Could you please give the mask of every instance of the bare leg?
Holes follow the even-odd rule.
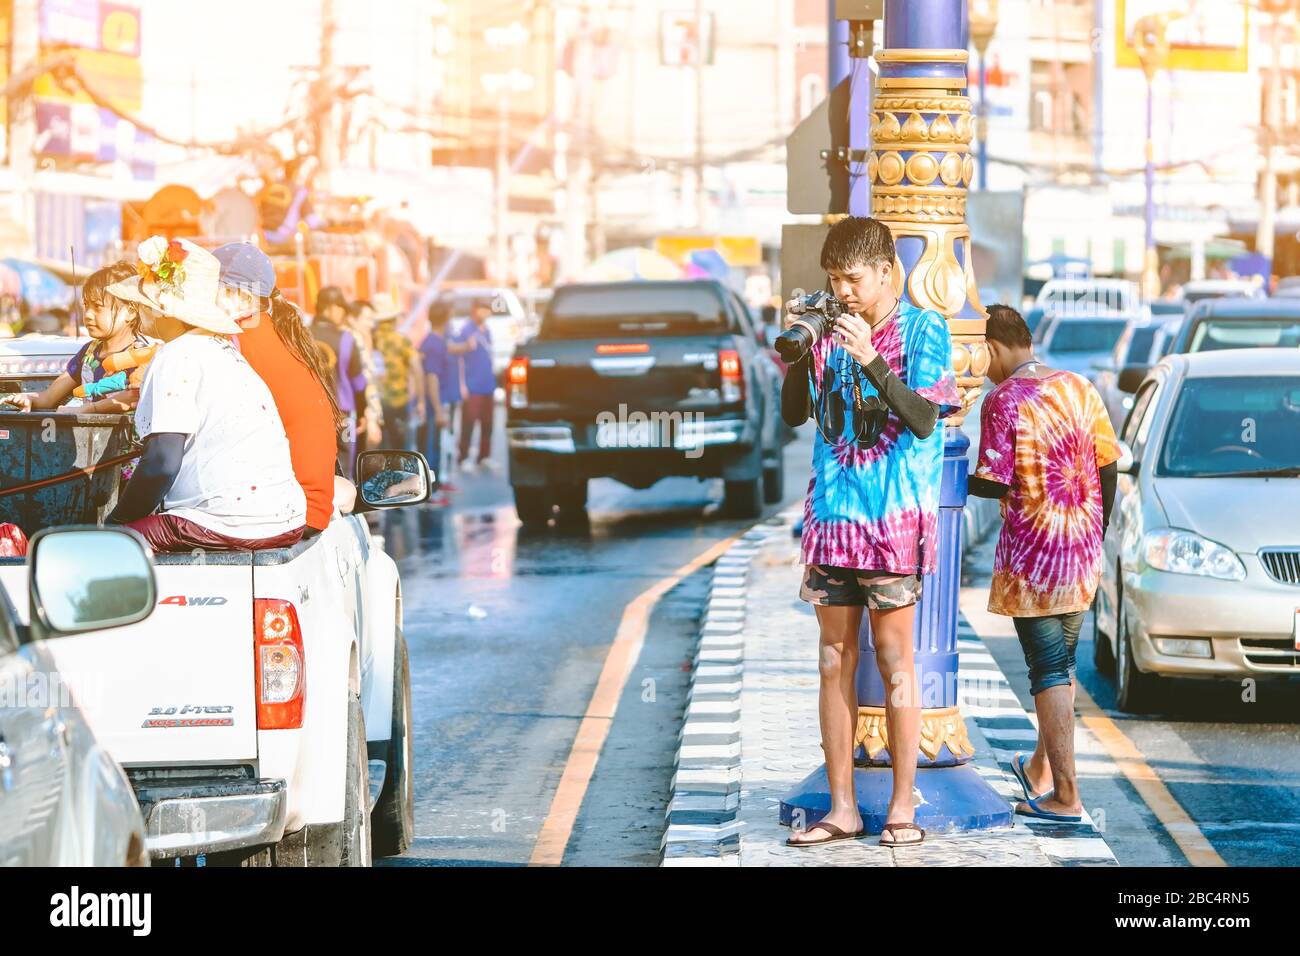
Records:
[[[886,717],[893,771],[893,788],[886,823],[912,822],[914,818],[913,794],[916,774],[916,763],[920,740],[920,695],[915,672],[913,641],[915,605],[870,612],[878,667],[886,690]],[[895,836],[896,842],[907,842],[912,838]]]
[[[1053,788],[1053,769],[1049,760],[1048,747],[1044,730],[1044,714],[1038,698],[1035,698],[1035,707],[1038,718],[1039,731],[1035,749],[1032,755],[1024,764],[1027,778],[1033,794],[1041,794]],[[1073,739],[1073,719],[1076,679],[1072,679],[1070,686],[1071,748]],[[1070,759],[1071,774],[1073,778],[1073,758]]]
[[[1082,807],[1077,785],[1074,756],[1074,683],[1046,688],[1035,697],[1035,705],[1039,723],[1039,739],[1046,752],[1046,757],[1051,769],[1052,795],[1036,801],[1042,809],[1059,813],[1080,813]]]
[[[862,827],[853,779],[853,741],[857,720],[856,673],[859,656],[859,631],[863,607],[815,607],[820,627],[820,660],[819,717],[831,798],[831,809],[823,820],[847,832],[855,832]],[[796,820],[796,832],[790,838],[795,842],[815,842],[825,838],[823,831],[808,833],[806,822],[801,828]]]

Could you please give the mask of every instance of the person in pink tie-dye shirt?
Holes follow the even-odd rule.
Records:
[[[998,386],[985,396],[981,412],[981,448],[969,493],[1001,500],[1003,527],[997,544],[989,603],[990,612],[1012,616],[1026,658],[1039,724],[1039,737],[1033,756],[1014,755],[1011,767],[1026,796],[1017,813],[1060,822],[1082,822],[1082,810],[1074,767],[1073,732],[1075,649],[1083,619],[1099,584],[1102,567],[1102,542],[1114,497],[1119,449],[1105,406],[1092,384],[1077,374],[1050,368],[1034,359],[1030,330],[1014,308],[990,306],[986,338],[992,356],[988,376]]]

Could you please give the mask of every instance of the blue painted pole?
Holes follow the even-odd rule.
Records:
[[[967,88],[968,19],[965,0],[885,0],[885,48],[876,54],[880,72],[872,108],[855,82],[851,104],[850,137],[855,146],[870,129],[871,108],[878,118],[877,141],[870,143],[865,195],[850,193],[850,213],[877,217],[892,228],[903,275],[902,297],[920,307],[936,309],[948,320],[954,343],[954,367],[964,396],[978,391],[989,364],[983,338],[985,314],[976,297],[969,232],[964,222],[965,196],[976,170],[969,146],[974,136],[970,99],[955,92]],[[969,442],[957,426],[961,417],[946,426],[938,537],[938,571],[925,577],[914,632],[914,649],[922,707],[922,748],[899,759],[917,760],[917,824],[932,830],[963,830],[1009,825],[1012,807],[966,764],[974,756],[958,706],[958,606]],[[859,705],[855,782],[860,813],[868,830],[878,833],[883,826],[892,784],[884,715],[885,689],[878,672],[869,619],[865,614],[860,635],[861,656],[856,680]],[[813,823],[830,809],[829,789],[824,766],[810,775],[781,801],[781,822]]]

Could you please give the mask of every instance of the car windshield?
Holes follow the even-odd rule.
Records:
[[[1128,347],[1128,351],[1124,360],[1125,364],[1146,364],[1149,358],[1158,328],[1158,326],[1149,326],[1135,329]]]
[[[1169,477],[1228,477],[1275,473],[1300,475],[1300,375],[1272,375],[1189,379],[1183,386],[1165,435],[1157,475]]]
[[[639,284],[618,286],[567,286],[557,290],[547,310],[539,335],[545,338],[566,338],[611,335],[688,335],[726,331],[727,319],[722,300],[715,289],[708,285],[685,285],[647,281]]]
[[[1188,351],[1193,353],[1221,350],[1255,348],[1300,347],[1300,317],[1280,316],[1224,320],[1209,319],[1196,324]]]
[[[1077,320],[1057,321],[1047,344],[1047,351],[1053,353],[1111,352],[1127,326],[1126,320]]]

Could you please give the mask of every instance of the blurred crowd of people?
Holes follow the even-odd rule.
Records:
[[[492,362],[492,336],[487,324],[492,309],[483,301],[474,306],[468,321],[454,328],[451,304],[438,299],[428,308],[429,331],[417,342],[398,325],[404,313],[387,295],[350,302],[338,286],[326,286],[318,293],[310,329],[346,423],[340,431],[338,454],[341,469],[347,475],[360,452],[378,447],[421,452],[438,475],[443,496],[456,490],[452,478],[456,473],[498,472],[501,466],[490,457],[497,381]]]

